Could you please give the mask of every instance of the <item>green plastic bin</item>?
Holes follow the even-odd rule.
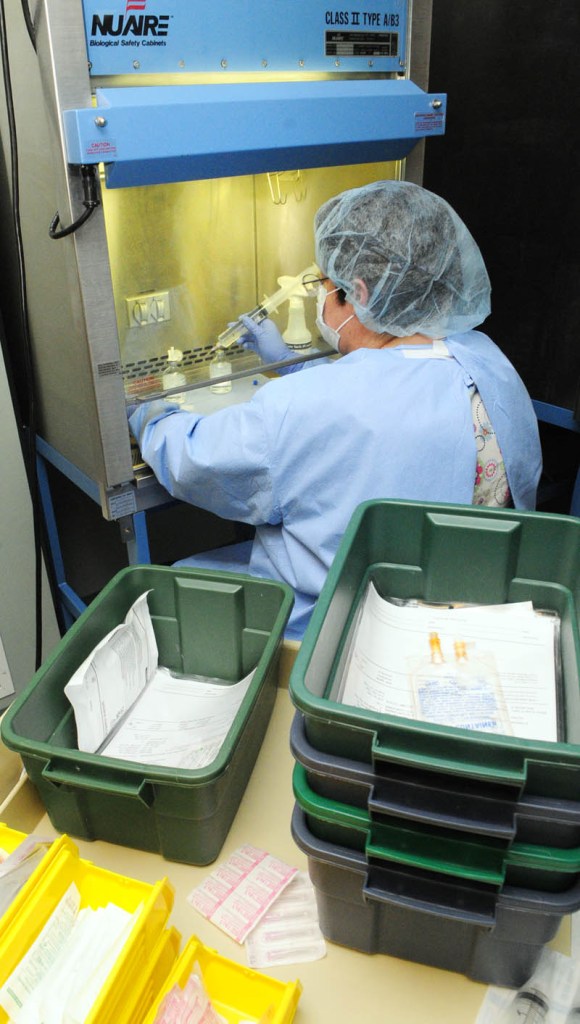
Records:
[[[373,858],[454,877],[459,881],[479,882],[493,887],[499,892],[504,885],[548,892],[576,891],[576,909],[580,909],[580,847],[565,850],[549,846],[515,842],[510,845],[498,839],[472,835],[419,823],[411,823],[370,813],[367,809],[356,807],[317,793],[310,787],[305,768],[297,762],[293,772],[293,791],[298,804],[304,812],[308,826],[313,835],[326,841],[365,853],[369,861]]]
[[[377,774],[384,763],[511,787],[512,798],[525,794],[578,800],[580,792],[580,691],[579,687],[580,519],[566,516],[462,506],[384,500],[367,502],[357,508],[345,533],[307,629],[290,678],[290,695],[296,707],[303,713],[308,741],[317,750],[371,764]],[[552,610],[561,617],[562,684],[558,699],[561,737],[557,742],[535,741],[443,726],[346,706],[332,698],[335,678],[351,622],[370,579],[384,597],[417,598],[432,602],[462,602],[480,604],[532,601],[535,607]]]
[[[18,752],[56,830],[89,840],[97,839],[158,853],[171,860],[200,865],[214,861],[225,840],[252,771],[273,708],[277,684],[277,656],[293,602],[292,590],[284,584],[225,572],[145,565],[126,568],[115,576],[69,630],[28,685],[5,713],[0,730],[6,746]],[[69,679],[102,638],[123,620],[136,598],[149,590],[148,602],[159,651],[159,664],[181,673],[214,677],[234,683],[255,668],[253,680],[216,759],[205,768],[185,770],[153,766],[78,751],[73,711],[63,689]]]

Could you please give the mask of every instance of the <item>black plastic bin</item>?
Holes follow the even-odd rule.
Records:
[[[366,808],[359,808],[318,794],[310,787],[304,767],[296,762],[293,773],[293,788],[296,801],[305,813],[308,829],[317,837],[348,848],[365,852],[368,859],[373,857],[394,865],[401,864],[457,878],[460,883],[466,880],[494,886],[499,891],[505,884],[548,892],[563,892],[575,888],[580,879],[580,847],[562,850],[549,846],[517,843],[509,844],[504,841],[488,837],[370,813]],[[572,910],[580,909],[580,904]]]
[[[411,869],[387,869],[381,862],[368,861],[364,854],[315,838],[308,829],[303,811],[296,805],[292,817],[292,835],[299,848],[307,855],[309,875],[315,888],[321,929],[327,940],[370,954],[386,954],[442,969],[455,971],[483,983],[517,988],[532,975],[545,944],[554,937],[562,920],[580,900],[580,882],[572,893],[560,894],[542,893],[506,886],[499,895],[494,889],[481,884],[462,884],[428,872]]]
[[[310,787],[318,795],[366,809],[373,814],[393,817],[504,840],[511,845],[512,841],[564,849],[580,846],[580,793],[577,801],[523,795],[519,799],[517,790],[510,792],[505,786],[497,786],[387,763],[378,764],[376,773],[367,763],[318,750],[310,742],[306,733],[304,716],[297,711],[293,719],[290,736],[291,751],[297,762],[304,767]]]

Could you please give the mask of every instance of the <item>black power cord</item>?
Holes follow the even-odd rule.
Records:
[[[36,52],[36,28],[29,6],[29,0],[21,0],[22,10],[26,26],[31,43]]]
[[[100,204],[98,194],[96,170],[94,165],[80,165],[81,182],[84,196],[83,200],[84,212],[69,226],[57,230],[60,220],[58,210],[49,225],[49,235],[51,239],[60,239],[76,232],[89,218],[94,211]]]

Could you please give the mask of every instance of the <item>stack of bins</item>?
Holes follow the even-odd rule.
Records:
[[[530,976],[545,944],[555,935],[564,916],[580,908],[580,521],[571,517],[409,502],[373,501],[358,507],[347,529],[298,654],[290,680],[290,694],[297,708],[291,741],[295,758],[293,836],[306,855],[317,896],[322,930],[328,939],[368,952],[380,952],[460,972],[485,983],[518,986]],[[333,698],[342,656],[356,612],[370,580],[382,596],[439,603],[497,604],[526,601],[560,616],[562,679],[557,698],[563,734],[557,742],[535,741],[436,725],[344,705]]]
[[[2,738],[7,747],[17,750],[56,830],[88,840],[97,839],[159,853],[171,860],[200,865],[214,861],[221,849],[247,785],[269,721],[276,694],[279,650],[293,601],[292,591],[285,584],[235,574],[181,568],[145,565],[126,568],[116,575],[73,625],[26,688],[12,704],[2,719]],[[215,759],[204,768],[180,769],[152,765],[79,751],[73,711],[64,691],[66,683],[108,633],[122,623],[133,603],[146,592],[161,665],[183,676],[196,675],[233,684],[253,671],[250,686]]]

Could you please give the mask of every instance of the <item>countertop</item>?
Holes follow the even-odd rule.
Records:
[[[188,894],[239,846],[249,842],[306,871],[307,858],[296,846],[289,831],[293,802],[291,777],[293,763],[288,737],[294,711],[285,685],[278,690],[274,711],[254,770],[232,826],[216,863],[203,868],[164,861],[163,857],[98,841],[92,843],[75,839],[82,856],[97,865],[150,883],[167,876],[175,889],[175,903],[170,920],[185,940],[195,933],[202,942],[235,961],[247,964],[245,950],[206,920],[185,901]],[[463,976],[382,955],[367,955],[328,943],[326,958],[310,963],[273,968],[264,972],[285,982],[299,978],[303,988],[294,1024],[349,1024],[353,1021],[391,1021],[395,1024],[468,1024],[475,1020],[487,988]],[[27,781],[2,812],[1,819],[12,828],[49,837],[56,835],[32,785]],[[565,920],[554,944],[561,951],[568,952],[569,926]],[[282,660],[281,681],[285,683],[293,652],[286,651]]]

